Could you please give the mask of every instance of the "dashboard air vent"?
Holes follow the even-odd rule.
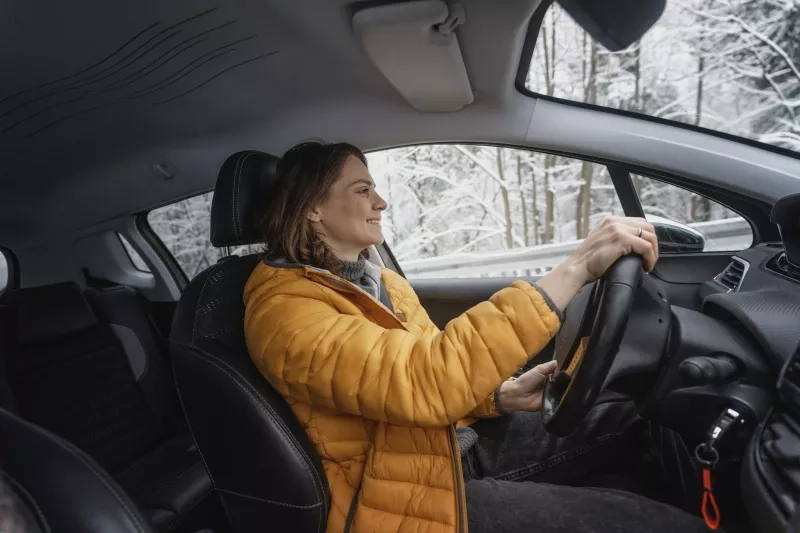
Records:
[[[713,279],[719,284],[725,288],[729,292],[737,292],[749,267],[749,263],[741,259],[734,257],[729,265],[718,275]]]

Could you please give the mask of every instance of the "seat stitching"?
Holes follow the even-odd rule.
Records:
[[[105,474],[89,461],[82,457],[82,452],[78,453],[74,447],[67,441],[61,440],[61,442],[56,441],[64,449],[81,462],[107,489],[122,507],[125,512],[131,520],[138,531],[142,533],[146,532],[133,511],[129,508],[124,499],[113,487],[111,483],[105,479]],[[51,436],[34,426],[30,426],[36,431],[44,434],[48,437]]]
[[[314,468],[312,467],[311,460],[279,417],[277,416],[269,405],[262,401],[248,388],[234,378],[226,369],[221,367],[220,363],[229,369],[246,385],[247,383],[243,377],[233,368],[223,361],[211,354],[197,347],[197,351],[213,359],[205,361],[215,366],[227,374],[238,387],[249,395],[261,412],[269,416],[280,430],[283,439],[296,455],[302,455],[301,459],[305,460],[303,465],[308,473],[311,474],[316,495],[319,501],[327,508],[324,496],[324,490],[321,479]],[[291,447],[292,442],[296,445]]]
[[[30,506],[32,506],[35,511],[38,524],[43,526],[45,533],[51,533],[51,529],[47,520],[37,501],[32,497],[28,490],[24,487],[14,478],[9,473],[0,472],[0,478],[6,479],[9,483],[11,485],[24,496],[24,503]]]
[[[260,399],[247,387],[234,378],[231,372],[243,382],[246,384],[246,380],[237,371],[221,360],[212,354],[206,352],[199,348],[195,347],[198,352],[212,359],[206,361],[220,369],[233,379],[234,384],[247,393],[260,409],[262,413],[266,414],[274,421],[281,431],[281,435],[288,445],[293,443],[288,441],[293,441],[297,446],[293,448],[293,452],[302,454],[306,464],[304,465],[309,473],[319,480],[319,477],[315,469],[311,468],[311,463],[310,459],[294,437],[285,425],[273,411],[271,407]],[[315,483],[315,491],[319,498],[319,492]],[[219,366],[223,364],[226,368]]]
[[[292,441],[297,446],[290,446],[295,454],[302,454],[302,458],[305,459],[304,466],[307,471],[320,484],[314,483],[315,492],[320,501],[324,502],[324,498],[320,494],[319,488],[322,488],[322,481],[316,470],[312,466],[311,460],[285,425],[273,411],[269,405],[258,399],[256,395],[246,386],[247,382],[238,372],[226,363],[215,356],[195,346],[188,347],[179,342],[174,344],[189,348],[188,353],[194,355],[218,368],[231,378],[234,384],[239,388],[248,394],[262,413],[267,415],[276,425],[280,429],[281,436],[286,443],[292,445]],[[202,358],[199,354],[206,356]]]
[[[199,443],[194,434],[190,420],[187,412],[185,406],[177,379],[177,374],[174,373],[173,379],[180,404],[185,416],[190,433],[194,442],[197,447],[198,452],[203,463],[212,485],[212,489],[216,487],[212,472],[205,459]]]
[[[235,166],[234,175],[232,195],[232,199],[233,203],[231,211],[232,219],[232,223],[235,236],[237,232],[236,219],[237,219],[236,214],[237,206],[235,198],[236,198],[236,191],[238,179],[238,176],[240,176],[240,169],[246,156],[250,152],[246,152],[241,154],[238,158]]]
[[[194,319],[192,325],[192,330],[191,341],[193,346],[196,341],[196,335],[197,323],[198,311],[200,307],[203,300],[203,296],[206,289],[209,284],[209,281],[213,275],[216,269],[219,268],[222,263],[217,263],[211,267],[211,268],[203,283],[200,293],[198,297],[194,312]]]
[[[203,502],[204,499],[211,493],[213,489],[209,489],[201,498],[190,507],[176,520],[170,524],[164,532],[165,533],[171,531],[185,519],[196,506]]]
[[[260,502],[298,509],[312,509],[321,506],[323,502],[321,501],[314,504],[306,505],[299,505],[282,502],[279,502],[240,493],[226,489],[219,488],[217,491],[240,497],[255,500]]]
[[[242,177],[244,171],[244,167],[248,158],[255,153],[251,151],[246,154],[242,160],[242,163],[239,171],[239,175],[236,181],[237,184],[235,192],[236,219],[237,235],[238,241],[242,241],[242,235],[241,212],[239,201],[241,187]]]
[[[235,177],[234,186],[234,229],[236,233],[237,240],[241,241],[243,239],[242,234],[242,227],[240,218],[239,199],[239,194],[241,187],[241,178],[246,160],[252,155],[256,153],[251,151],[244,155]]]
[[[200,461],[196,461],[186,470],[165,485],[158,489],[148,497],[148,499],[152,498],[162,493],[163,491],[172,486],[176,483],[188,473],[189,473],[196,464],[200,463]]]

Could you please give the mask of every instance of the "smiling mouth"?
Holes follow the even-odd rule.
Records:
[[[380,219],[368,219],[367,222],[368,224],[379,225],[380,225],[381,221]]]

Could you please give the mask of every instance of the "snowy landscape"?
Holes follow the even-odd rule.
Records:
[[[643,39],[623,52],[611,53],[596,44],[555,4],[545,16],[529,70],[527,86],[534,93],[629,111],[718,131],[800,152],[800,38],[800,3],[796,0],[669,0],[664,16]],[[605,166],[555,155],[488,146],[458,145],[428,145],[398,148],[368,155],[371,173],[389,206],[383,217],[384,235],[401,266],[442,257],[458,258],[500,253],[527,257],[536,250],[582,239],[604,216],[623,214]],[[208,243],[211,192],[151,212],[147,219],[191,278],[215,262],[222,254]],[[701,228],[718,221],[742,222],[734,212],[687,191],[643,176],[632,177],[646,213]],[[745,225],[744,235],[716,244],[707,237],[707,249],[744,248],[751,242]],[[541,273],[545,268],[473,271],[469,275],[511,275]]]

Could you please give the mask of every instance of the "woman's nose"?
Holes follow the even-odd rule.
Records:
[[[385,201],[379,194],[375,193],[376,199],[375,205],[374,208],[381,211],[386,209],[387,208],[387,204]]]

